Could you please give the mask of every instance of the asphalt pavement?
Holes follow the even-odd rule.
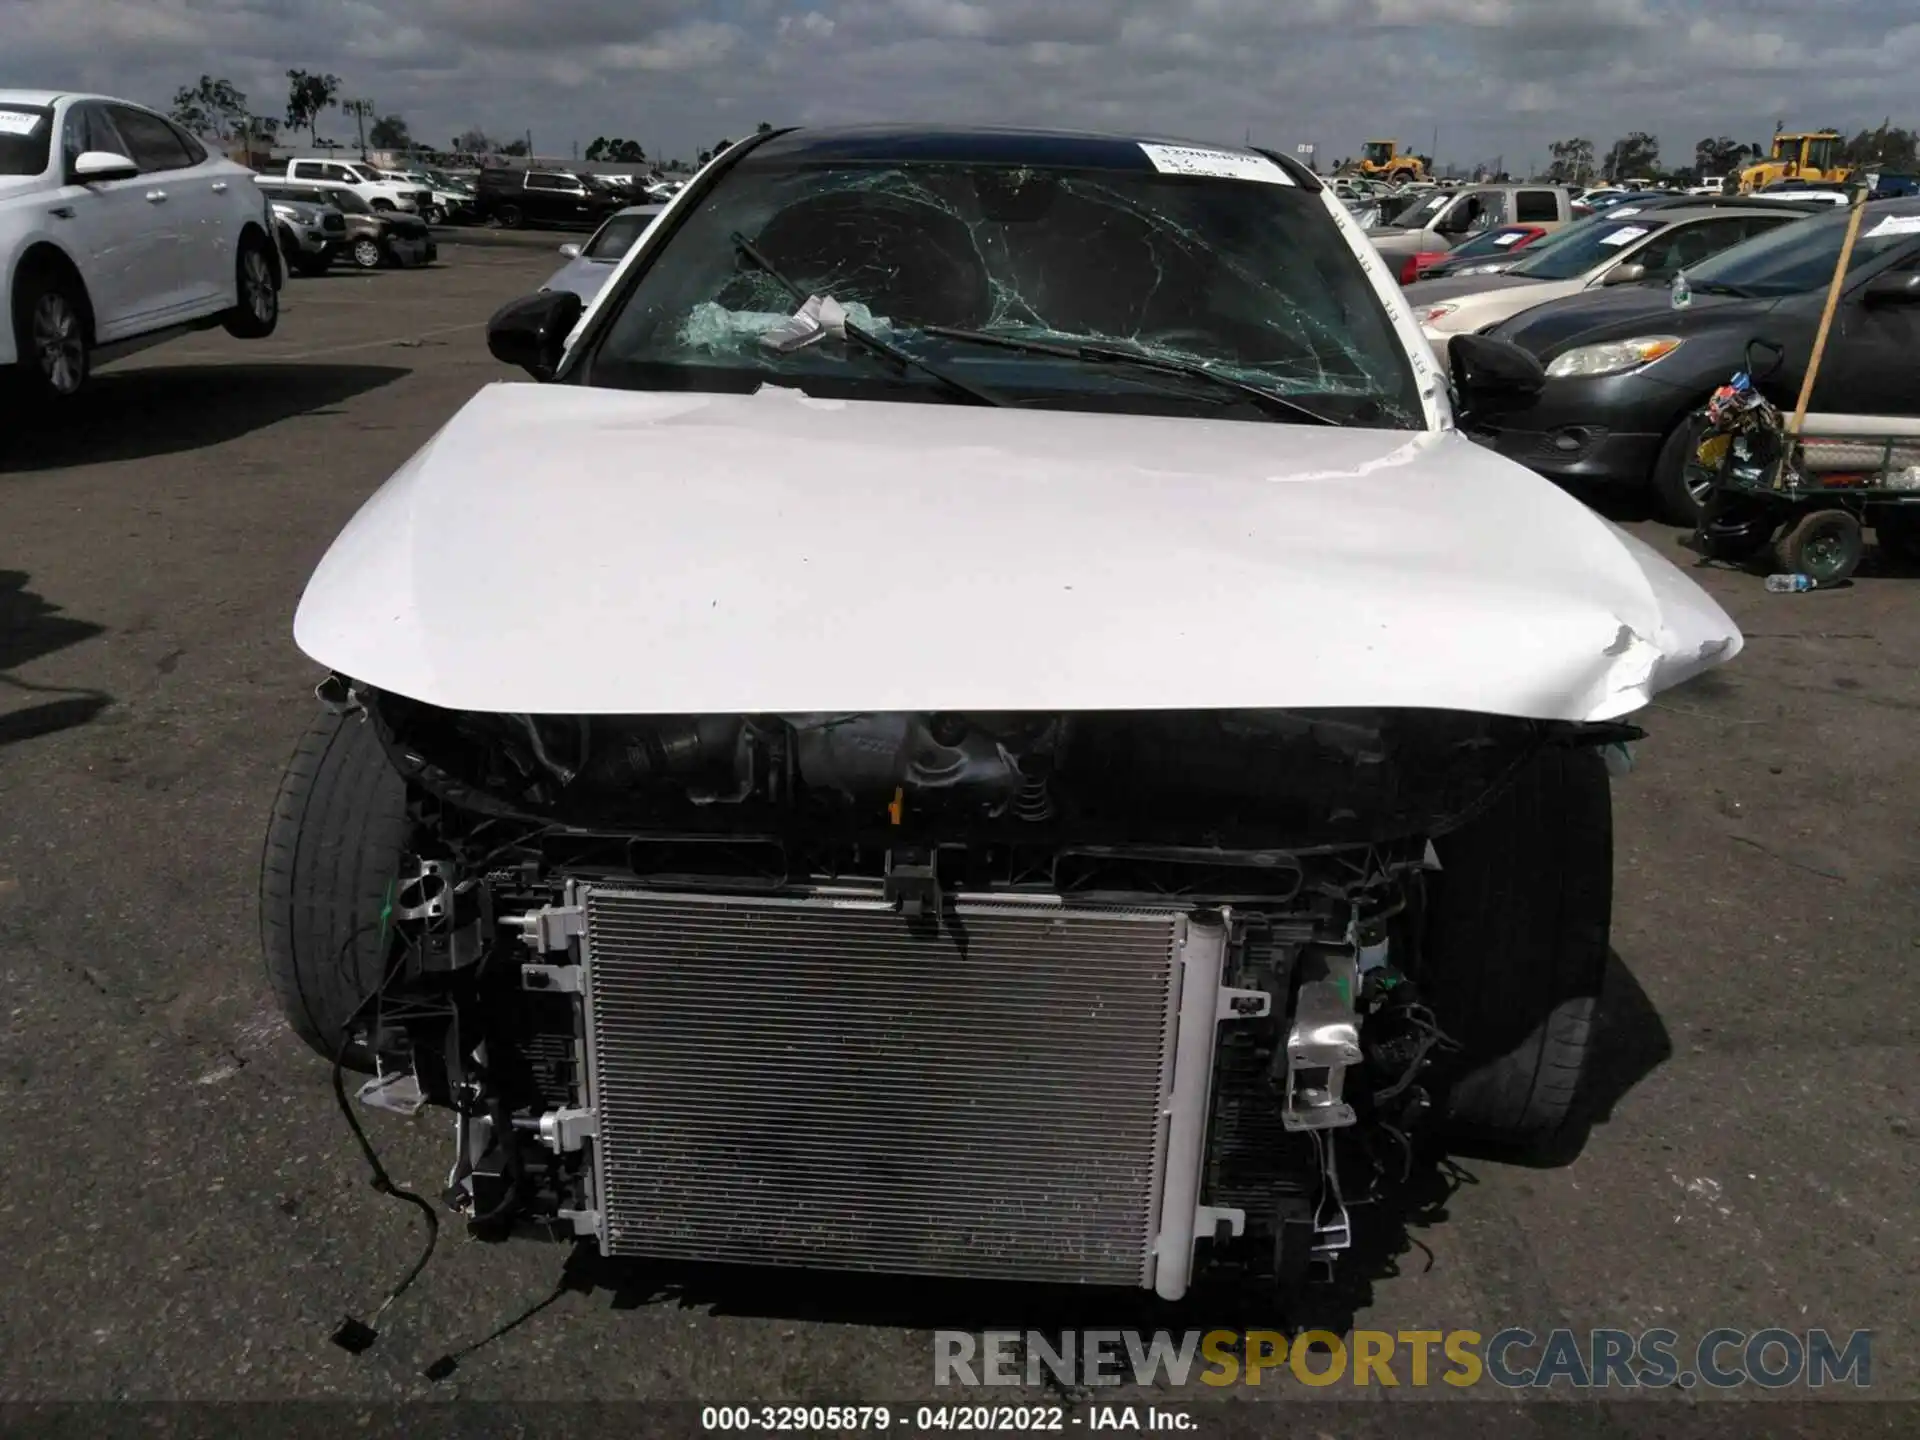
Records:
[[[0,1168],[0,1400],[558,1398],[869,1402],[931,1397],[934,1328],[1196,1325],[1243,1318],[1097,1295],[643,1268],[615,1272],[537,1244],[481,1245],[449,1223],[426,1275],[385,1318],[381,1343],[357,1357],[327,1343],[344,1312],[366,1315],[418,1252],[418,1215],[373,1193],[318,1060],[281,1026],[262,980],[255,901],[260,842],[281,769],[310,713],[317,670],[291,643],[291,616],[307,574],[364,498],[482,384],[511,377],[486,354],[483,324],[497,304],[537,286],[559,256],[448,237],[436,267],[292,281],[280,332],[264,343],[195,335],[109,368],[76,413],[0,433]],[[1744,656],[1653,706],[1637,773],[1618,785],[1615,958],[1585,1131],[1554,1166],[1476,1158],[1419,1170],[1395,1201],[1360,1213],[1357,1247],[1313,1314],[1378,1330],[1625,1327],[1875,1330],[1872,1395],[1919,1399],[1920,1006],[1908,984],[1920,967],[1920,576],[1869,569],[1845,590],[1774,597],[1752,575],[1700,570],[1749,636]],[[369,1121],[395,1179],[436,1195],[450,1159],[450,1123],[432,1116]],[[557,1292],[558,1299],[433,1382],[422,1368]],[[1303,1395],[1275,1385],[1200,1398],[1222,1406]],[[1630,527],[1677,556],[1673,530],[1636,520]],[[559,544],[530,547],[520,563],[564,562]]]

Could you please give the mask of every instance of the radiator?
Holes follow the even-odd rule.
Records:
[[[1176,1297],[1186,1286],[1194,1234],[1242,1220],[1198,1205],[1214,1044],[1227,927],[1180,913],[987,898],[949,902],[942,922],[911,920],[868,896],[740,897],[578,887],[597,1231],[603,1253],[849,1271],[1145,1286]]]

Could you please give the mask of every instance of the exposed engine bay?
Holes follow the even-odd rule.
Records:
[[[1401,1166],[1443,1088],[1452,1044],[1421,994],[1423,911],[1438,838],[1467,823],[1544,747],[1594,747],[1637,735],[1632,728],[1408,710],[609,717],[498,715],[444,710],[331,678],[321,697],[373,727],[407,787],[412,836],[390,899],[386,981],[363,1007],[359,1031],[379,1070],[360,1098],[386,1108],[450,1107],[459,1131],[448,1202],[479,1229],[593,1237],[603,1253],[880,1272],[1135,1285],[1178,1299],[1201,1264],[1227,1264],[1290,1283],[1349,1244],[1349,1207]]]

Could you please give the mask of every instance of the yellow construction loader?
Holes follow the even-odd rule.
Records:
[[[1851,174],[1851,167],[1841,164],[1839,157],[1843,141],[1839,134],[1830,130],[1815,132],[1781,132],[1774,135],[1771,158],[1746,167],[1740,173],[1739,188],[1742,193],[1751,193],[1781,179],[1798,179],[1814,182],[1845,182]]]
[[[1363,146],[1361,158],[1350,169],[1351,173],[1392,184],[1425,181],[1428,177],[1427,169],[1428,163],[1424,157],[1399,151],[1395,140],[1369,140]]]

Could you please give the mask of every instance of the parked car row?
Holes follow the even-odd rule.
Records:
[[[1594,217],[1501,276],[1415,284],[1406,292],[1436,349],[1451,349],[1469,334],[1501,338],[1536,356],[1545,369],[1545,386],[1503,410],[1484,412],[1473,422],[1476,437],[1552,479],[1650,488],[1668,519],[1691,525],[1705,495],[1685,465],[1698,412],[1715,389],[1752,363],[1755,350],[1778,359],[1754,377],[1764,395],[1784,410],[1795,407],[1851,216],[1814,204],[1789,217],[1752,195],[1720,202],[1692,200],[1629,217],[1618,212]],[[1870,202],[1864,214],[1811,398],[1809,433],[1920,435],[1920,386],[1914,383],[1914,356],[1920,353],[1920,197]]]
[[[260,176],[254,182],[273,205],[279,245],[290,269],[308,275],[323,273],[338,259],[361,269],[429,264],[437,258],[437,244],[426,222],[416,214],[376,208],[352,186]]]

